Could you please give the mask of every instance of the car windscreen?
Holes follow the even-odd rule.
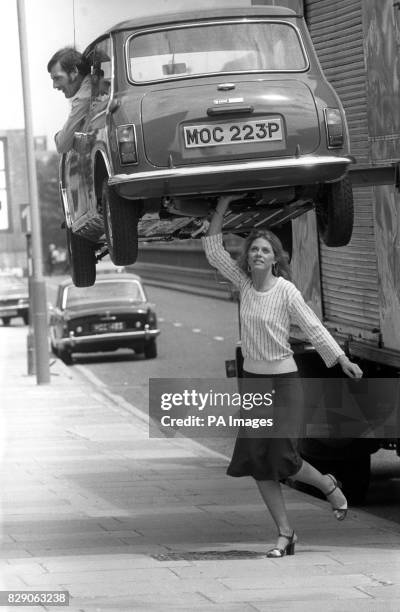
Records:
[[[130,37],[127,44],[128,68],[131,80],[135,82],[145,82],[165,80],[173,78],[185,78],[210,74],[260,71],[275,72],[293,72],[306,70],[308,64],[304,48],[297,29],[287,22],[250,20],[245,22],[241,21],[231,21],[206,24],[194,24],[148,32]]]
[[[146,299],[142,288],[139,282],[128,280],[118,281],[101,281],[90,287],[79,288],[72,285],[66,288],[63,295],[63,308],[72,308],[87,303],[93,304],[97,303],[122,301],[131,302],[142,302]]]

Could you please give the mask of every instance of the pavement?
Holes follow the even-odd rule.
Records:
[[[275,529],[250,478],[232,479],[225,475],[227,458],[190,440],[176,437],[162,439],[150,438],[146,415],[109,391],[99,380],[83,376],[82,368],[68,368],[56,358],[51,362],[51,384],[37,385],[35,376],[27,376],[26,327],[0,327],[0,448],[2,459],[1,482],[1,589],[8,591],[69,591],[69,610],[90,611],[162,612],[167,611],[237,612],[298,611],[348,612],[361,610],[369,612],[400,610],[400,526],[352,508],[343,523],[335,521],[328,503],[286,487],[284,493],[290,514],[299,537],[295,556],[268,560],[264,552],[274,544]],[[54,610],[51,605],[28,606],[26,610]],[[0,609],[15,610],[15,606],[4,606],[5,595],[0,594]]]

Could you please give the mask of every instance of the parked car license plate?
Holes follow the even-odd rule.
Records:
[[[2,310],[0,313],[0,317],[14,317],[18,316],[18,311],[15,309],[9,309],[5,310]]]
[[[98,332],[121,331],[125,329],[125,322],[121,321],[116,321],[118,322],[106,322],[96,323],[92,325],[92,330]]]
[[[190,148],[231,144],[237,144],[274,141],[283,141],[282,120],[279,116],[266,120],[260,120],[204,125],[198,125],[184,126],[184,139],[186,148]]]

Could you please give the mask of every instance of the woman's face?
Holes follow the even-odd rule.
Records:
[[[270,270],[275,260],[275,255],[271,243],[266,239],[261,237],[254,240],[251,244],[248,253],[248,264],[251,271],[262,270],[266,271]]]

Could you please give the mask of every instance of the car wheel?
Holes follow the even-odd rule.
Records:
[[[346,177],[338,182],[324,185],[316,203],[316,210],[318,229],[322,239],[326,246],[331,247],[339,247],[347,245],[350,242],[353,230],[354,218],[354,212],[353,195],[351,183],[348,177]]]
[[[65,365],[69,366],[72,365],[73,362],[71,352],[66,349],[63,349],[58,351],[58,357],[63,361]]]
[[[102,208],[106,239],[111,260],[116,265],[128,265],[136,262],[138,250],[138,233],[137,229],[139,216],[137,211],[138,205],[136,202],[132,202],[121,197],[108,185],[107,179],[104,179],[102,187]]]
[[[146,344],[144,348],[144,354],[146,359],[152,359],[157,357],[157,348],[156,341],[152,340]]]
[[[26,313],[22,315],[22,320],[23,318],[24,325],[28,325],[29,323],[29,315],[30,314]]]
[[[80,236],[73,233],[70,228],[67,228],[67,244],[71,269],[71,275],[74,285],[78,287],[86,287],[94,285],[96,277],[96,268],[95,249],[93,243]]]
[[[4,326],[8,326],[10,324],[11,318],[12,317],[2,317],[2,321]]]

